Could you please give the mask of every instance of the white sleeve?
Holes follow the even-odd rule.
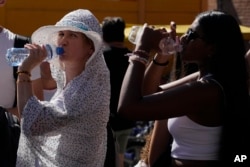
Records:
[[[39,78],[41,78],[40,71],[40,66],[36,66],[31,72],[31,80],[35,80]]]

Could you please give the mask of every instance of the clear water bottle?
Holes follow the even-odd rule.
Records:
[[[172,38],[168,37],[169,38],[163,38],[159,43],[159,47],[164,55],[168,55],[175,54],[177,52],[181,52],[182,48],[182,46],[180,44],[178,39],[177,38],[175,42]],[[132,43],[135,44],[137,43],[139,39],[142,34],[142,26],[133,26],[132,25],[131,30],[128,36],[128,40]]]
[[[131,43],[136,44],[137,43],[139,38],[142,34],[142,28],[144,27],[140,26],[132,26],[128,36],[128,39]]]
[[[182,45],[180,45],[179,40],[180,39],[176,39],[176,40],[175,42],[172,38],[168,37],[167,38],[163,38],[159,43],[159,48],[160,48],[163,55],[172,55],[182,51]]]
[[[13,66],[17,66],[21,65],[21,64],[24,60],[24,59],[28,57],[29,53],[29,49],[23,48],[10,48],[7,50],[6,57],[7,61],[9,65]],[[51,59],[56,57],[64,53],[64,51],[62,47],[57,47],[53,45],[46,44],[45,46],[47,51],[47,59],[46,57],[45,61],[51,60]]]

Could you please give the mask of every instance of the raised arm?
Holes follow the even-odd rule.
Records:
[[[36,94],[38,94],[38,92],[33,92],[32,82],[30,76],[31,78],[31,71],[34,67],[38,65],[42,62],[46,55],[46,51],[44,46],[42,47],[38,45],[28,44],[27,44],[24,46],[30,50],[30,54],[18,68],[17,88],[17,104],[20,117],[21,117],[23,109],[29,99]],[[38,90],[38,89],[37,87],[36,90]],[[41,90],[41,88],[39,89],[40,90]],[[42,97],[37,97],[40,98]]]
[[[191,115],[197,112],[204,111],[204,107],[207,111],[214,110],[217,105],[218,97],[217,94],[221,94],[221,91],[217,84],[207,82],[197,81],[198,73],[194,73],[180,80],[171,83],[167,85],[161,86],[162,90],[158,89],[159,85],[159,81],[162,74],[163,68],[157,64],[162,63],[166,63],[169,57],[164,55],[157,55],[154,60],[158,63],[151,62],[146,71],[147,60],[148,62],[147,55],[152,51],[157,51],[159,42],[165,35],[169,35],[160,30],[145,26],[143,32],[143,34],[132,55],[129,59],[130,62],[122,84],[118,107],[118,113],[125,117],[135,120],[160,120],[185,115]]]
[[[184,77],[175,81],[173,81],[169,83],[161,85],[160,86],[161,90],[166,90],[171,88],[176,87],[180,85],[182,85],[189,82],[197,80],[200,74],[199,71],[197,72],[195,72]]]
[[[151,135],[151,139],[150,142],[148,160],[149,158],[149,166],[157,165],[155,164],[156,162],[165,151],[170,151],[167,149],[170,149],[171,138],[172,138],[168,130],[167,125],[167,120],[162,120],[158,121],[155,121],[153,131]],[[168,158],[170,158],[170,154],[169,156]],[[166,158],[168,157],[164,157]]]

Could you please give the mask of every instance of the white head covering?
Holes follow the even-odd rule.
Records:
[[[102,36],[102,31],[99,22],[95,16],[88,10],[83,9],[79,9],[71,12],[67,14],[59,21],[54,25],[49,25],[38,28],[32,35],[31,38],[32,42],[38,44],[44,44],[42,45],[48,44],[57,45],[57,36],[59,31],[69,30],[71,31],[80,32],[84,34],[93,41],[95,48],[95,54],[103,47]],[[92,57],[86,62],[88,63],[93,57]]]
[[[62,18],[54,25],[51,25],[43,26],[34,31],[31,37],[32,42],[37,44],[41,44],[45,45],[46,44],[57,45],[57,40],[58,32],[61,31],[68,30],[78,32],[80,32],[84,34],[90,39],[94,42],[95,51],[91,57],[87,60],[86,65],[86,70],[88,65],[95,57],[103,57],[102,53],[104,47],[102,39],[102,30],[100,26],[100,24],[96,17],[88,10],[84,9],[78,9],[73,11],[72,11],[67,14]],[[50,61],[51,67],[52,75],[57,81],[59,78],[60,82],[58,83],[64,84],[64,73],[59,67],[59,58],[55,58]],[[60,87],[64,85],[59,85],[59,87]]]

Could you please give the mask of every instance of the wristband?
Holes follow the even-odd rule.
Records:
[[[148,60],[149,58],[149,53],[143,50],[137,50],[135,51],[134,51],[131,53],[126,54],[126,56],[130,56],[129,57],[133,55],[136,55],[140,57],[144,58]]]
[[[25,74],[29,76],[30,77],[31,76],[30,72],[26,71],[17,71],[18,76],[20,74]]]
[[[129,61],[134,60],[140,62],[146,66],[148,64],[148,60],[146,58],[138,56],[139,55],[132,55],[131,57],[130,55]]]
[[[162,63],[157,62],[154,57],[153,59],[153,64],[160,66],[167,66],[169,63],[168,59],[166,62]]]
[[[29,79],[22,79],[24,80],[18,79],[16,83],[31,83],[31,80]]]

